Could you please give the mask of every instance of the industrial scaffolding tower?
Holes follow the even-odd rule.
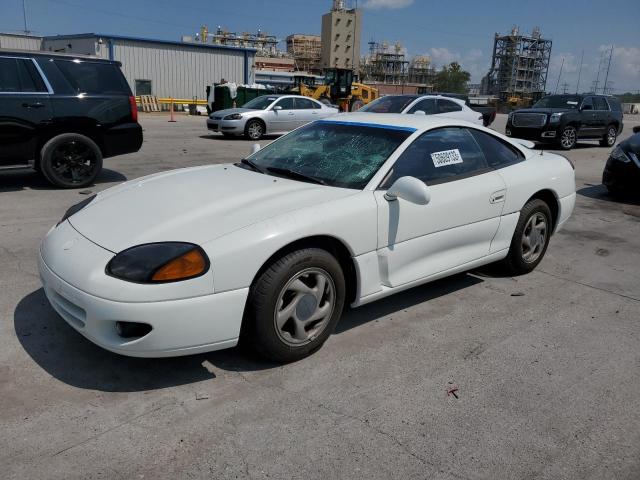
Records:
[[[488,73],[482,80],[481,90],[484,95],[497,95],[501,100],[511,102],[535,100],[545,94],[552,45],[552,41],[541,38],[540,30],[536,26],[531,35],[520,35],[517,27],[514,27],[509,35],[495,35],[491,67]]]

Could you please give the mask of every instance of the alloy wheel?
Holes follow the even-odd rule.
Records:
[[[74,140],[61,144],[54,149],[52,156],[51,169],[53,174],[66,182],[73,184],[80,184],[93,174],[97,164],[97,159],[95,154],[89,146],[83,143]]]
[[[250,123],[247,129],[250,138],[255,139],[259,139],[263,134],[263,130],[262,126],[259,122],[255,121]]]
[[[521,243],[522,247],[522,256],[525,262],[529,263],[533,263],[539,258],[543,251],[546,243],[547,233],[547,220],[544,214],[537,212],[529,218],[524,229]]]
[[[561,138],[561,144],[563,148],[570,149],[575,145],[576,141],[576,130],[571,127],[565,129],[562,133]]]
[[[321,334],[329,323],[335,308],[336,295],[334,280],[325,270],[318,268],[309,268],[295,274],[286,284],[280,293],[276,305],[274,315],[274,325],[279,338],[286,344],[290,346],[298,346],[308,343]]]
[[[607,132],[607,145],[609,146],[613,146],[616,140],[616,129],[612,127],[610,127]]]

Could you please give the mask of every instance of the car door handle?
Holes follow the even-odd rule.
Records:
[[[506,190],[501,190],[493,193],[490,198],[490,203],[494,204],[495,203],[500,203],[505,201],[506,194]]]
[[[42,108],[45,106],[44,104],[40,102],[35,102],[37,103],[30,103],[32,104],[27,103],[23,103],[22,106],[22,107],[27,108]]]
[[[296,114],[294,112],[290,112],[289,111],[288,115],[292,116]]]

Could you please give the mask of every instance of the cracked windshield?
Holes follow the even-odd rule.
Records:
[[[363,189],[375,173],[403,141],[411,135],[412,130],[369,126],[332,122],[317,122],[294,132],[270,144],[250,157],[248,159],[264,173],[280,175],[303,181],[306,176],[309,180],[331,186],[358,189]]]

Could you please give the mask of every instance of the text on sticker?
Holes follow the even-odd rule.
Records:
[[[431,157],[435,167],[440,167],[448,165],[463,163],[463,160],[458,149],[451,149],[453,150],[448,150],[436,152],[431,153]]]

